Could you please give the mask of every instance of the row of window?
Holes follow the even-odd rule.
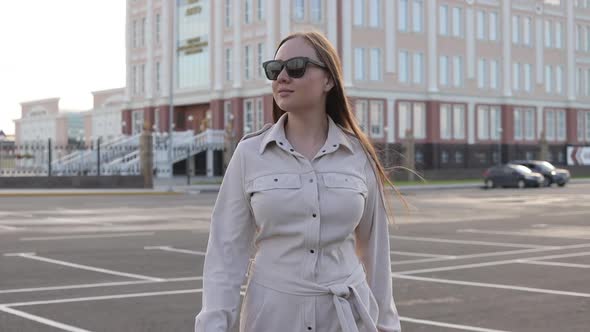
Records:
[[[579,111],[577,115],[577,136],[579,142],[583,142],[590,143],[590,111],[587,111],[583,112]]]
[[[132,65],[131,80],[131,93],[135,96],[140,95],[144,95],[146,91],[146,64],[139,64],[137,65]],[[161,92],[162,85],[161,80],[162,66],[160,61],[157,61],[154,68],[155,82],[155,89],[157,93]]]
[[[264,43],[257,43],[256,46],[252,45],[246,45],[244,48],[243,60],[244,80],[250,80],[255,78],[260,79],[265,77],[263,72],[262,63],[264,63],[266,51]],[[233,60],[233,48],[225,48],[225,78],[228,82],[233,80],[233,70],[232,66]],[[254,57],[254,52],[256,52],[255,69],[253,71]]]
[[[133,20],[132,25],[132,32],[131,30],[132,38],[132,48],[146,47],[146,37],[147,29],[146,31],[147,23],[147,17],[142,18]],[[155,40],[158,45],[161,41],[161,16],[158,12],[155,16],[155,29],[154,27],[155,35]]]
[[[263,98],[251,98],[243,100],[243,133],[246,134],[256,131],[262,128],[264,124],[264,119]],[[226,127],[232,121],[233,117],[232,102],[226,101],[224,104],[224,119]]]
[[[292,16],[295,21],[304,21],[307,15],[312,23],[319,23],[322,21],[323,9],[321,0],[310,0],[310,4],[309,13],[307,13],[306,2],[305,0],[293,0],[293,12]],[[265,0],[243,0],[243,24],[251,24],[255,22],[263,22],[265,19]],[[233,23],[233,2],[236,0],[225,0],[225,27],[228,28],[232,27]]]

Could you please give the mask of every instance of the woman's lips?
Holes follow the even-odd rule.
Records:
[[[290,94],[294,92],[291,90],[282,89],[278,91],[279,96],[282,97],[286,97],[290,95]]]

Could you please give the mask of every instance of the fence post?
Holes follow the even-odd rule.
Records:
[[[52,147],[51,138],[48,138],[48,176],[51,177],[52,171]]]
[[[98,137],[97,140],[97,176],[101,177],[101,160],[100,153],[101,137]]]

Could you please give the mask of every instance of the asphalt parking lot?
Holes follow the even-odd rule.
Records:
[[[408,212],[400,202],[396,202],[397,220],[391,231],[391,252],[394,293],[404,332],[431,331],[456,331],[589,332],[590,326],[590,184],[572,184],[564,188],[519,189],[463,189],[404,192],[412,208]],[[216,195],[212,193],[152,196],[28,197],[0,198],[0,331],[191,331],[195,314],[200,310],[202,265],[207,242],[209,217]]]

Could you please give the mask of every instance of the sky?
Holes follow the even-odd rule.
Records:
[[[60,109],[74,109],[87,110],[92,108],[92,91],[125,87],[125,22],[126,0],[28,0],[26,1],[1,1],[0,6],[0,41],[2,45],[0,53],[0,129],[9,134],[14,134],[14,119],[20,118],[21,108],[20,103],[33,100],[60,97]]]

